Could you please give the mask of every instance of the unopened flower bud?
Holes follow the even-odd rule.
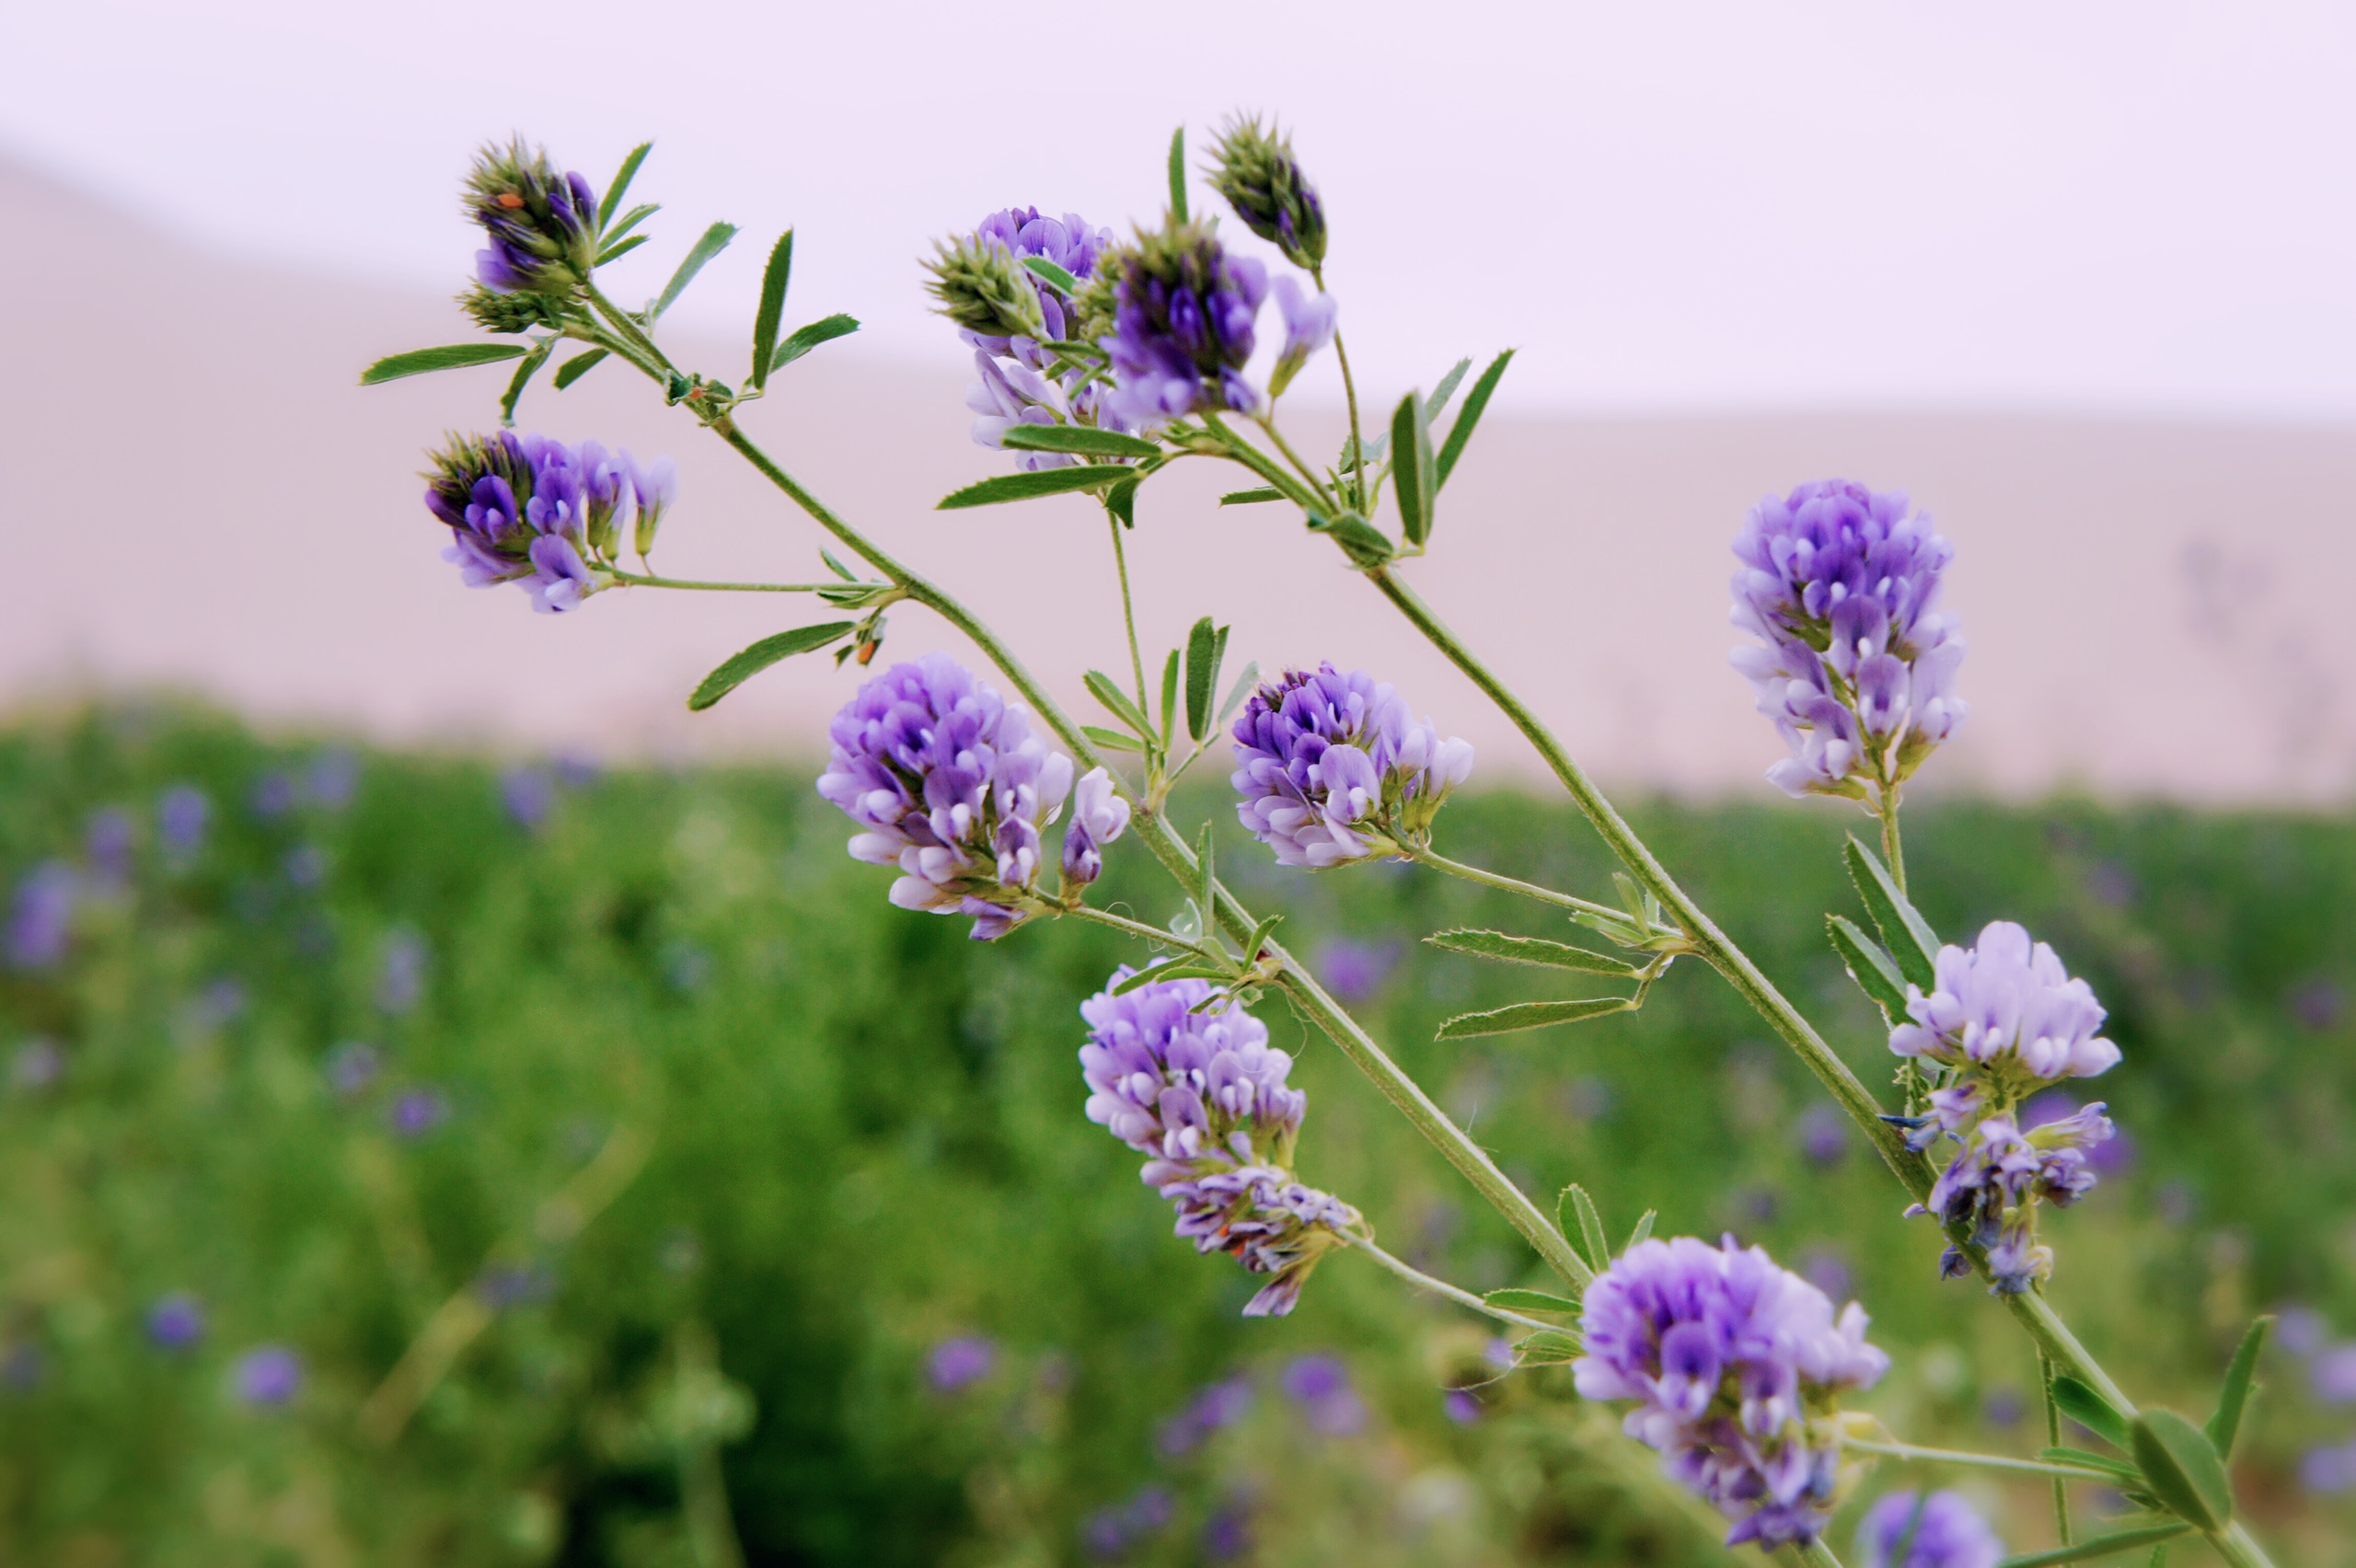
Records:
[[[938,309],[959,327],[987,337],[1040,340],[1048,335],[1034,278],[1006,245],[987,235],[975,234],[941,243],[927,268],[932,274],[931,291],[939,302]]]
[[[537,295],[521,293],[500,293],[479,283],[471,286],[456,297],[465,313],[486,331],[503,334],[521,334],[536,327],[554,324],[542,300]]]
[[[1330,294],[1307,294],[1294,278],[1287,276],[1274,280],[1273,290],[1287,334],[1269,382],[1268,391],[1271,398],[1280,396],[1310,358],[1333,340],[1337,323],[1337,303]]]
[[[1263,128],[1255,117],[1240,117],[1229,122],[1214,150],[1210,182],[1256,236],[1277,245],[1288,261],[1308,271],[1321,268],[1327,248],[1326,225],[1321,200],[1295,158],[1288,136]]]
[[[483,227],[491,244],[477,255],[479,281],[485,288],[501,294],[525,293],[564,299],[587,283],[596,260],[596,196],[581,174],[557,172],[542,150],[515,140],[503,149],[488,146],[481,151],[466,184],[465,207],[468,216]]]
[[[1129,824],[1130,806],[1115,793],[1110,773],[1100,766],[1080,778],[1074,789],[1072,819],[1067,831],[1062,854],[1063,877],[1068,889],[1085,887],[1099,878],[1103,870],[1103,848],[1118,838]]]
[[[676,462],[668,456],[658,457],[641,468],[625,451],[620,457],[628,467],[637,508],[633,545],[636,553],[642,558],[650,554],[665,511],[676,499],[678,487]]]

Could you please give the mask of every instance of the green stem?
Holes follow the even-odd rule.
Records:
[[[665,373],[676,375],[678,371],[644,329],[628,313],[612,303],[592,283],[585,288],[585,295],[605,317],[610,327]]]
[[[1820,1538],[1797,1547],[1795,1551],[1799,1561],[1815,1568],[1842,1568],[1839,1560]]]
[[[2000,1456],[1930,1447],[1897,1442],[1881,1443],[1860,1439],[1843,1438],[1843,1448],[1921,1463],[1942,1463],[2089,1481],[2110,1482],[2118,1479],[2106,1470]]]
[[[1168,948],[1186,952],[1205,962],[1225,963],[1229,962],[1224,955],[1200,945],[1185,941],[1166,929],[1087,905],[1059,905],[1049,903],[1041,905],[1044,913],[1073,917]]]
[[[1628,917],[1624,910],[1558,892],[1455,860],[1440,855],[1423,846],[1403,843],[1402,847],[1407,859],[1438,871],[1473,883],[1509,892],[1562,908],[1599,915],[1624,923]]]
[[[1225,454],[1251,469],[1305,512],[1322,515],[1332,503],[1321,491],[1306,489],[1278,464],[1254,445],[1238,435],[1211,411],[1204,415],[1206,427],[1213,433]]]
[[[1412,1285],[1496,1320],[1532,1330],[1564,1332],[1563,1327],[1492,1305],[1478,1296],[1417,1270],[1365,1238],[1350,1237],[1349,1246],[1363,1252],[1394,1274]]]
[[[694,591],[778,593],[813,593],[847,586],[842,582],[779,584],[676,579],[647,574],[633,573],[616,568],[604,568],[617,582],[631,585]]]
[[[1900,824],[1900,790],[1894,785],[1884,785],[1879,791],[1877,813],[1879,819],[1883,857],[1899,892],[1902,894],[1908,891]]]
[[[1255,423],[1266,434],[1281,455],[1288,460],[1305,480],[1322,494],[1324,490],[1323,480],[1298,454],[1285,438],[1272,418],[1264,415],[1256,417]]]
[[[1122,523],[1108,507],[1106,513],[1120,588],[1125,624],[1140,711],[1150,715],[1151,708],[1136,627],[1129,577],[1126,569]]]
[[[1281,945],[1270,940],[1265,948],[1276,957],[1288,992],[1309,1017],[1568,1284],[1582,1290],[1593,1275],[1587,1264],[1532,1201],[1508,1180],[1483,1148],[1460,1128]],[[971,640],[1016,687],[1084,770],[1101,765],[1098,752],[1079,726],[1005,644],[958,601],[893,558],[807,490],[723,415],[710,427],[839,542]],[[1193,851],[1161,814],[1149,809],[1139,809],[1135,823],[1141,840],[1184,887],[1198,879]],[[1258,922],[1224,884],[1216,884],[1213,900],[1218,925],[1238,941],[1247,940]]]
[[[2062,1447],[2061,1415],[2053,1391],[2054,1368],[2051,1360],[2040,1354],[2038,1363],[2043,1383],[2043,1392],[2050,1447]],[[2059,1544],[2066,1546],[2073,1543],[2066,1478],[2055,1476],[2050,1483]]]
[[[1356,505],[1361,514],[1368,510],[1368,495],[1365,474],[1366,460],[1364,444],[1361,436],[1359,409],[1354,377],[1341,332],[1336,329],[1334,342],[1338,365],[1345,387],[1352,451],[1357,460],[1352,471]],[[1312,280],[1321,293],[1324,292],[1321,267],[1311,271]]]

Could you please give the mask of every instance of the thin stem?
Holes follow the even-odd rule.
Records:
[[[1255,423],[1269,438],[1280,453],[1309,483],[1322,494],[1324,490],[1323,479],[1299,455],[1285,438],[1273,419],[1265,414],[1255,417]]]
[[[1576,897],[1449,859],[1423,846],[1402,844],[1406,859],[1464,881],[1508,892],[1566,909],[1600,915],[1623,923],[1627,918],[1626,912],[1616,907]]]
[[[1843,1437],[1843,1448],[1922,1463],[1948,1463],[1970,1467],[2049,1475],[2069,1479],[2110,1482],[2119,1479],[2107,1470],[1964,1451],[1923,1447],[1897,1442],[1884,1443]]]
[[[2062,1447],[2061,1417],[2053,1389],[2054,1369],[2051,1360],[2040,1354],[2038,1362],[2043,1382],[2044,1401],[2050,1447]],[[2066,1479],[2056,1475],[2050,1483],[2059,1544],[2066,1546],[2073,1543]]]
[[[610,326],[666,373],[677,375],[677,369],[635,318],[614,304],[592,283],[585,287],[585,295],[606,318]]]
[[[1334,342],[1338,365],[1345,387],[1352,450],[1356,459],[1352,471],[1356,504],[1362,513],[1368,504],[1365,472],[1366,455],[1360,431],[1360,416],[1354,377],[1341,332],[1336,328]],[[1324,292],[1321,267],[1311,271],[1312,280],[1321,293]]]
[[[1816,1568],[1842,1568],[1839,1559],[1819,1537],[1796,1548],[1796,1556],[1801,1562],[1812,1565]]]
[[[1048,904],[1042,906],[1046,913],[1068,916],[1108,928],[1159,945],[1190,953],[1207,962],[1227,962],[1224,956],[1204,946],[1185,941],[1166,929],[1087,905],[1066,905]]]
[[[677,579],[656,575],[635,573],[615,568],[606,568],[606,572],[618,582],[630,585],[693,591],[779,593],[813,593],[847,586],[843,582],[780,584]]]
[[[1269,940],[1265,947],[1276,959],[1288,993],[1311,1020],[1514,1228],[1565,1282],[1583,1290],[1594,1273],[1539,1208],[1381,1048],[1280,944]],[[1000,670],[1084,769],[1100,765],[1099,753],[1080,728],[1003,642],[958,601],[895,559],[819,501],[722,414],[709,426],[834,537],[963,633]],[[1197,873],[1193,851],[1161,814],[1139,802],[1137,828],[1142,841],[1182,885],[1194,885]],[[1214,909],[1220,927],[1238,941],[1246,940],[1258,923],[1230,890],[1214,883]]]
[[[1879,819],[1883,855],[1899,892],[1902,894],[1908,892],[1900,824],[1900,790],[1896,785],[1884,785],[1879,791],[1877,813]]]
[[[1106,513],[1119,582],[1126,629],[1140,710],[1149,714],[1151,709],[1136,626],[1129,577],[1126,569],[1122,523],[1107,507]]]
[[[1348,1245],[1363,1252],[1405,1282],[1504,1322],[1535,1330],[1567,1333],[1564,1326],[1551,1323],[1490,1304],[1478,1296],[1417,1270],[1364,1237],[1351,1237]]]
[[[1213,412],[1207,411],[1204,416],[1206,427],[1211,431],[1229,456],[1249,467],[1304,511],[1315,513],[1331,503],[1320,490],[1307,490],[1260,449],[1233,432]]]

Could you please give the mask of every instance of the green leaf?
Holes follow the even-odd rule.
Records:
[[[1218,967],[1197,963],[1161,964],[1140,971],[1114,986],[1111,995],[1123,995],[1159,981],[1195,978],[1220,980],[1228,978],[1226,971]]]
[[[1219,499],[1218,505],[1251,504],[1286,500],[1283,492],[1272,487],[1255,487],[1225,493]]]
[[[1092,725],[1082,725],[1082,732],[1096,745],[1108,749],[1141,754],[1145,748],[1139,738],[1126,732]]]
[[[1125,529],[1135,529],[1135,501],[1142,483],[1142,477],[1132,477],[1114,485],[1104,492],[1103,499],[1108,512]]]
[[[2233,1502],[2230,1484],[2221,1457],[2204,1432],[2181,1415],[2162,1408],[2142,1412],[2131,1426],[2132,1454],[2153,1495],[2177,1516],[2210,1534],[2222,1529],[2232,1518]]]
[[[1185,670],[1185,698],[1189,738],[1198,742],[1206,738],[1211,721],[1210,709],[1226,637],[1226,628],[1216,627],[1210,617],[1204,617],[1191,628],[1187,642]]]
[[[860,321],[847,314],[838,313],[819,319],[796,329],[779,345],[769,368],[772,372],[802,357],[824,342],[852,334],[860,329]]]
[[[859,582],[857,575],[827,549],[821,548],[818,552],[825,565],[837,576],[846,582]]]
[[[1437,419],[1443,410],[1470,367],[1471,360],[1465,357],[1455,363],[1438,383],[1427,402],[1427,419]]]
[[[1574,1023],[1627,1009],[1624,998],[1606,997],[1514,1005],[1495,1010],[1461,1015],[1442,1022],[1436,1039],[1461,1039],[1530,1030],[1558,1024]]]
[[[650,236],[640,235],[612,242],[600,251],[595,259],[596,265],[604,265],[647,243]]]
[[[2116,1457],[2100,1455],[2088,1450],[2066,1447],[2049,1447],[2039,1450],[2038,1458],[2049,1462],[2073,1465],[2105,1471],[2131,1482],[2141,1482],[2141,1473],[2132,1463]]]
[[[2173,1522],[2114,1532],[2041,1552],[2015,1555],[2001,1560],[1996,1568],[2052,1568],[2159,1543],[2189,1532],[2191,1527]]]
[[[1474,384],[1449,431],[1436,462],[1436,487],[1445,485],[1479,421],[1515,351],[1507,349],[1494,360]]]
[[[1363,519],[1350,513],[1330,519],[1311,514],[1309,523],[1311,531],[1326,534],[1339,544],[1355,569],[1366,570],[1383,565],[1394,558],[1395,551],[1389,538]]]
[[[1154,444],[1119,432],[1072,425],[1016,424],[1003,432],[1002,444],[1009,448],[1122,458],[1151,458],[1161,451]]]
[[[1483,1299],[1491,1305],[1513,1310],[1576,1315],[1582,1310],[1577,1301],[1539,1290],[1516,1287],[1507,1287],[1484,1293]]]
[[[777,339],[791,273],[793,231],[789,227],[775,243],[766,264],[755,324],[750,380],[756,389],[763,387],[774,363]]]
[[[1284,919],[1285,916],[1278,914],[1264,917],[1253,929],[1243,948],[1243,958],[1247,964],[1256,962],[1275,927]]]
[[[649,203],[634,208],[610,227],[603,229],[600,236],[601,248],[608,253],[627,235],[648,218],[662,210],[659,204]],[[642,243],[643,236],[638,242]]]
[[[1171,214],[1173,224],[1184,225],[1189,221],[1184,159],[1184,130],[1183,123],[1173,133],[1170,145],[1167,168]]]
[[[937,510],[956,510],[1082,490],[1104,489],[1134,477],[1130,470],[1121,466],[1081,466],[1002,475],[977,482],[952,493],[937,504]]]
[[[854,630],[854,622],[841,621],[803,627],[767,638],[741,651],[710,674],[688,698],[687,705],[691,710],[706,710],[751,676],[790,656],[824,648]]]
[[[609,351],[598,347],[574,356],[559,368],[553,378],[553,386],[560,390],[567,388],[600,363],[609,357]]]
[[[1651,1238],[1657,1217],[1657,1210],[1647,1209],[1634,1227],[1623,1251],[1631,1250]]]
[[[637,145],[625,156],[598,207],[597,220],[601,235],[621,202],[641,165],[651,150],[651,141]]]
[[[2205,1433],[2221,1458],[2231,1458],[2260,1354],[2275,1319],[2269,1315],[2261,1315],[2253,1321],[2233,1357],[2224,1378],[2217,1408],[2206,1424]]]
[[[533,351],[530,345],[502,343],[467,343],[410,352],[383,358],[364,369],[359,384],[372,386],[412,375],[453,368],[502,362],[521,358]]]
[[[1028,256],[1022,259],[1022,264],[1037,276],[1045,280],[1068,295],[1078,294],[1080,282],[1073,274],[1043,256]]]
[[[519,364],[501,401],[502,423],[513,425],[515,407],[529,381],[547,361],[558,340],[553,336],[541,340],[526,353]]]
[[[1522,1366],[1558,1365],[1576,1360],[1584,1354],[1583,1342],[1575,1334],[1566,1332],[1548,1330],[1533,1332],[1516,1343],[1517,1363]]]
[[[2068,1374],[2054,1376],[2050,1390],[2052,1399],[2061,1412],[2123,1451],[2131,1447],[2127,1419],[2087,1384]]]
[[[1573,1183],[1564,1189],[1558,1199],[1557,1223],[1566,1237],[1576,1232],[1582,1239],[1589,1265],[1599,1274],[1610,1266],[1611,1260],[1610,1244],[1598,1209],[1582,1185]]]
[[[1634,974],[1636,967],[1620,959],[1542,939],[1518,937],[1489,930],[1454,928],[1426,937],[1426,943],[1449,951],[1515,963],[1615,975]]]
[[[1848,837],[1843,857],[1859,894],[1904,978],[1928,992],[1935,984],[1935,960],[1940,945],[1937,936],[1902,894],[1878,857],[1854,836]]]
[[[1843,916],[1829,915],[1826,922],[1831,946],[1857,985],[1892,1023],[1907,1016],[1906,981],[1886,951]]]
[[[1258,684],[1259,673],[1256,662],[1248,662],[1221,706],[1218,717],[1218,723],[1225,724]]]
[[[738,229],[735,225],[725,223],[713,223],[695,242],[645,316],[649,327],[667,310],[705,265],[728,245]]]
[[[1173,648],[1165,661],[1161,686],[1160,733],[1162,748],[1166,754],[1172,748],[1181,670],[1181,651]]]
[[[1104,707],[1134,730],[1141,740],[1149,740],[1153,733],[1150,724],[1135,702],[1107,674],[1091,669],[1084,674],[1083,681],[1087,688]]]
[[[1411,392],[1400,402],[1392,421],[1391,438],[1393,454],[1392,481],[1404,539],[1412,546],[1420,546],[1427,538],[1432,520],[1431,505],[1436,486],[1427,416],[1420,394]]]

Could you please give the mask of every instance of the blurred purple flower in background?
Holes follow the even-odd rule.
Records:
[[[63,960],[70,944],[73,917],[79,892],[79,878],[65,861],[51,859],[37,866],[17,883],[6,935],[6,956],[11,966],[22,971],[52,967]]]
[[[1398,941],[1365,942],[1336,937],[1319,946],[1313,967],[1326,988],[1347,1005],[1359,1005],[1372,998],[1398,963],[1402,949]]]
[[[329,1055],[324,1066],[324,1075],[330,1090],[340,1098],[349,1100],[365,1091],[377,1078],[382,1066],[380,1055],[373,1045],[359,1042],[347,1042],[337,1046]]]
[[[1174,1513],[1174,1500],[1167,1489],[1156,1483],[1147,1483],[1124,1503],[1096,1510],[1081,1523],[1081,1543],[1091,1555],[1108,1562],[1125,1556],[1133,1546],[1167,1528]]]
[[[1253,1544],[1250,1529],[1251,1509],[1249,1499],[1240,1493],[1224,1503],[1206,1520],[1201,1536],[1201,1548],[1206,1558],[1216,1562],[1242,1558],[1253,1550]]]
[[[85,850],[92,878],[98,890],[110,893],[119,890],[131,877],[136,830],[130,813],[120,807],[106,807],[92,814],[85,834]]]
[[[48,1357],[39,1345],[27,1342],[21,1342],[7,1347],[0,1355],[0,1388],[16,1394],[29,1393],[39,1388],[46,1379],[48,1372]]]
[[[304,844],[288,852],[284,864],[284,873],[290,882],[298,887],[309,888],[318,886],[326,879],[329,867],[327,853],[317,845]]]
[[[1256,1397],[1249,1381],[1239,1374],[1214,1383],[1200,1390],[1179,1413],[1163,1422],[1157,1433],[1157,1450],[1166,1458],[1180,1457],[1195,1449],[1216,1433],[1242,1420],[1251,1410]]]
[[[377,1007],[389,1014],[407,1013],[416,1006],[421,995],[429,953],[423,939],[412,931],[396,930],[386,942],[376,993]]]
[[[347,749],[338,748],[323,753],[312,764],[305,779],[305,792],[311,802],[331,812],[341,811],[350,804],[357,785],[361,765],[356,754]]]
[[[12,1077],[18,1088],[32,1093],[42,1092],[54,1085],[63,1075],[64,1063],[62,1052],[53,1041],[44,1037],[31,1040],[19,1046],[13,1058]]]
[[[298,793],[294,781],[285,773],[273,770],[263,775],[254,786],[249,798],[250,810],[254,815],[264,820],[275,819],[292,811],[297,802]]]
[[[528,829],[536,829],[542,825],[549,814],[555,801],[555,781],[549,770],[537,767],[521,767],[510,769],[502,776],[500,788],[503,807],[512,820]]]
[[[1477,1424],[1483,1413],[1483,1407],[1477,1395],[1468,1389],[1460,1388],[1445,1390],[1442,1399],[1443,1412],[1449,1421],[1461,1425]]]
[[[146,1316],[146,1332],[151,1343],[162,1351],[178,1352],[191,1349],[203,1339],[206,1325],[200,1303],[188,1292],[173,1292],[156,1299]]]
[[[1286,1395],[1295,1402],[1312,1429],[1329,1437],[1349,1437],[1365,1429],[1369,1411],[1353,1387],[1345,1364],[1332,1355],[1320,1353],[1299,1356],[1286,1365],[1279,1382]]]
[[[187,1005],[186,1015],[190,1027],[199,1032],[209,1032],[232,1021],[245,1010],[248,998],[244,986],[233,976],[219,976],[211,981]]]
[[[158,835],[167,852],[177,857],[190,856],[202,847],[212,812],[212,801],[206,792],[191,785],[179,784],[165,790],[157,803]]]
[[[238,1358],[232,1371],[232,1384],[238,1400],[250,1406],[261,1408],[280,1407],[291,1402],[300,1392],[304,1379],[303,1363],[294,1352],[282,1345],[265,1345],[249,1351]]]
[[[1856,1548],[1857,1568],[1993,1568],[2004,1555],[2004,1545],[1979,1514],[1958,1493],[1942,1491],[1924,1496],[1911,1491],[1890,1493],[1877,1501],[1860,1522]]]
[[[2282,1349],[2301,1356],[2311,1356],[2329,1343],[2330,1332],[2328,1324],[2322,1315],[2310,1308],[2292,1305],[2278,1309],[2275,1341]]]
[[[1847,1148],[1848,1135],[1845,1118],[1833,1107],[1819,1102],[1812,1104],[1801,1114],[1796,1126],[1801,1151],[1811,1163],[1822,1167],[1839,1163]]]
[[[1801,1254],[1799,1274],[1811,1285],[1830,1297],[1838,1299],[1850,1296],[1854,1284],[1851,1268],[1841,1253],[1829,1247],[1818,1246]]]
[[[926,1379],[937,1393],[955,1392],[987,1377],[996,1366],[998,1351],[994,1342],[981,1336],[964,1335],[943,1340],[933,1346],[925,1358]]]
[[[398,1096],[388,1111],[388,1120],[393,1131],[405,1139],[415,1140],[427,1135],[447,1120],[452,1111],[446,1094],[437,1088],[427,1087],[410,1090]]]
[[[2333,1344],[2316,1353],[2310,1363],[2310,1383],[2315,1395],[2324,1402],[2337,1404],[2356,1403],[2356,1341]]]
[[[2356,1443],[2340,1445],[2322,1445],[2310,1449],[2302,1458],[2299,1467],[2300,1482],[2309,1491],[2324,1494],[2337,1494],[2356,1486]]]

